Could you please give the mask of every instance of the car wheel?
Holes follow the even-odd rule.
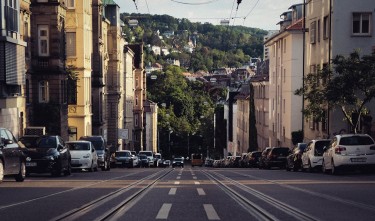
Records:
[[[60,170],[53,171],[51,172],[51,176],[56,177],[60,176],[61,174],[61,170],[59,169]]]
[[[323,173],[327,173],[328,171],[326,168],[324,159],[323,158],[322,165],[322,171]]]
[[[0,160],[0,184],[3,180],[4,176],[4,168],[2,160]]]
[[[332,169],[331,167],[331,174],[334,175],[338,175],[339,174],[339,170],[338,167],[336,167],[333,160],[331,162]]]
[[[93,172],[94,170],[94,166],[93,168],[94,164],[92,160],[91,165],[89,169],[89,172]]]
[[[313,168],[312,168],[310,160],[308,162],[308,172],[311,172],[309,173],[313,172]]]
[[[18,182],[23,182],[26,176],[26,169],[25,162],[22,161],[20,165],[19,172],[15,177],[15,180]]]
[[[101,167],[102,171],[106,171],[108,166],[107,165],[107,161],[104,161],[104,165]]]
[[[111,167],[110,166],[110,162],[108,160],[107,165],[106,171],[110,171]]]
[[[72,171],[71,165],[72,164],[68,163],[68,167],[67,168],[64,172],[64,175],[67,176],[71,175]]]
[[[287,162],[285,167],[286,169],[286,171],[290,171],[291,170],[288,164]]]

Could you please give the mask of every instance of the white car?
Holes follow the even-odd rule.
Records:
[[[317,139],[315,140],[311,140],[307,145],[307,146],[302,154],[302,158],[301,156],[302,162],[302,171],[307,170],[310,172],[317,169],[321,169],[323,156],[323,149],[324,147],[328,147],[331,141],[330,139]]]
[[[369,135],[365,134],[345,134],[343,135],[336,135],[332,140],[329,146],[324,149],[322,167],[322,172],[327,172],[329,171],[333,174],[337,174],[341,169],[346,167],[351,168],[355,168],[366,169],[375,166],[375,144],[373,139]]]
[[[99,170],[98,169],[98,156],[96,151],[94,147],[90,141],[86,141],[81,140],[77,141],[72,141],[66,142],[68,148],[69,148],[71,156],[71,165],[72,169],[88,169],[90,172]]]

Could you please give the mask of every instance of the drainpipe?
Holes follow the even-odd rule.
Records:
[[[302,88],[304,88],[305,84],[304,80],[305,74],[305,46],[306,42],[305,38],[306,28],[306,0],[304,0],[303,9],[303,31],[302,29],[303,35],[303,60],[302,64],[303,68],[302,73]],[[301,124],[302,130],[302,136],[304,140],[304,112],[303,114],[304,108],[304,103],[305,105],[304,98],[304,94],[302,94],[302,120]]]

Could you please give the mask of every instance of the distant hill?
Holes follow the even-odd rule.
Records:
[[[138,42],[143,41],[145,45],[153,45],[160,46],[169,50],[169,54],[160,56],[156,55],[151,52],[146,55],[145,63],[152,63],[157,62],[163,64],[167,58],[179,59],[184,67],[190,71],[194,71],[201,70],[210,71],[216,68],[227,67],[239,67],[248,63],[251,57],[263,57],[263,38],[267,31],[259,29],[240,26],[227,26],[215,25],[208,23],[191,22],[187,19],[180,19],[167,15],[132,14],[122,13],[121,17],[125,24],[125,35],[128,42]],[[138,26],[130,27],[128,22],[138,20]],[[189,47],[194,49],[194,53],[190,54],[188,51]]]

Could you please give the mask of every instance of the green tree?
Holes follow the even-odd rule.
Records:
[[[362,116],[368,114],[368,110],[366,106],[375,96],[375,53],[368,55],[364,55],[361,57],[358,51],[354,51],[347,57],[340,55],[336,56],[332,61],[332,67],[324,67],[316,73],[309,73],[304,79],[304,87],[294,91],[298,95],[303,95],[307,103],[304,109],[305,116],[313,118],[317,121],[322,121],[325,116],[325,110],[329,108],[339,108],[343,114],[348,124],[352,126],[354,134],[358,132],[358,124]]]

